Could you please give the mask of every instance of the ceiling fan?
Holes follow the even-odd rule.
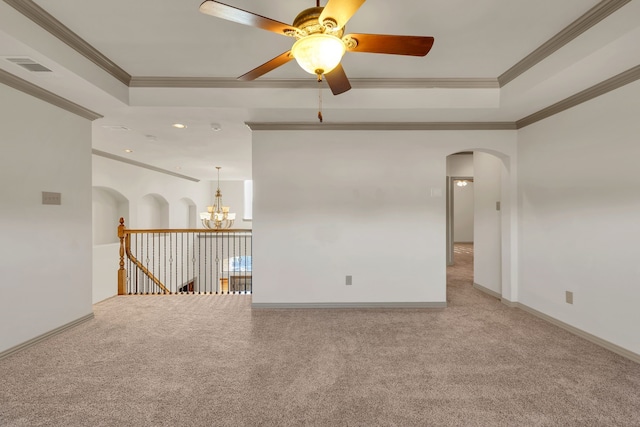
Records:
[[[350,90],[351,86],[340,61],[346,51],[416,56],[425,56],[430,50],[434,41],[434,37],[369,34],[345,34],[345,25],[366,0],[328,0],[326,6],[320,7],[319,0],[316,0],[316,6],[302,11],[290,25],[212,0],[206,0],[199,7],[200,12],[234,22],[259,28],[297,39],[290,50],[281,54],[238,78],[238,80],[248,81],[256,79],[295,58],[301,67],[306,71],[317,76],[319,82],[324,76],[333,94],[337,95]]]

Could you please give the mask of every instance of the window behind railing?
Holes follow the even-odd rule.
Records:
[[[165,229],[149,230],[127,230],[122,220],[118,231],[121,242],[118,294],[178,294],[182,293],[205,294],[249,294],[252,290],[252,230]]]

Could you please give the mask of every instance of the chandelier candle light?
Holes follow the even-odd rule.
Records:
[[[229,207],[222,204],[222,196],[220,188],[220,171],[221,167],[217,166],[217,189],[215,195],[215,200],[212,206],[207,206],[207,212],[200,213],[201,220],[204,227],[210,229],[228,229],[232,227],[235,219],[236,213],[229,213]]]

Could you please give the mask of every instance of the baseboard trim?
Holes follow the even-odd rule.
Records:
[[[0,360],[34,345],[49,338],[53,336],[61,333],[78,325],[90,320],[94,318],[94,312],[91,313],[73,321],[52,330],[27,341],[23,343],[8,349],[0,353]]]
[[[252,309],[301,309],[340,309],[363,308],[401,308],[418,308],[439,309],[446,308],[447,302],[360,302],[352,303],[348,302],[346,303],[252,303]]]
[[[474,282],[472,287],[480,291],[496,298],[500,300],[502,300],[502,295],[494,291],[479,284]]]
[[[500,299],[502,303],[509,307],[516,308],[518,308],[519,303],[508,300],[502,297]]]
[[[103,299],[92,304],[94,306],[105,302],[120,296],[116,294],[109,297]]]
[[[576,335],[632,361],[640,364],[640,355],[589,333],[550,316],[528,306],[518,302],[514,302],[502,299],[502,302],[507,306],[520,309],[524,311]]]

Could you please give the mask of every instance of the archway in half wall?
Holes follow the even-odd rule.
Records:
[[[116,243],[118,242],[117,229],[120,217],[129,218],[129,202],[126,197],[116,190],[108,187],[103,187],[97,186],[92,188],[92,226],[93,246],[99,245]]]

